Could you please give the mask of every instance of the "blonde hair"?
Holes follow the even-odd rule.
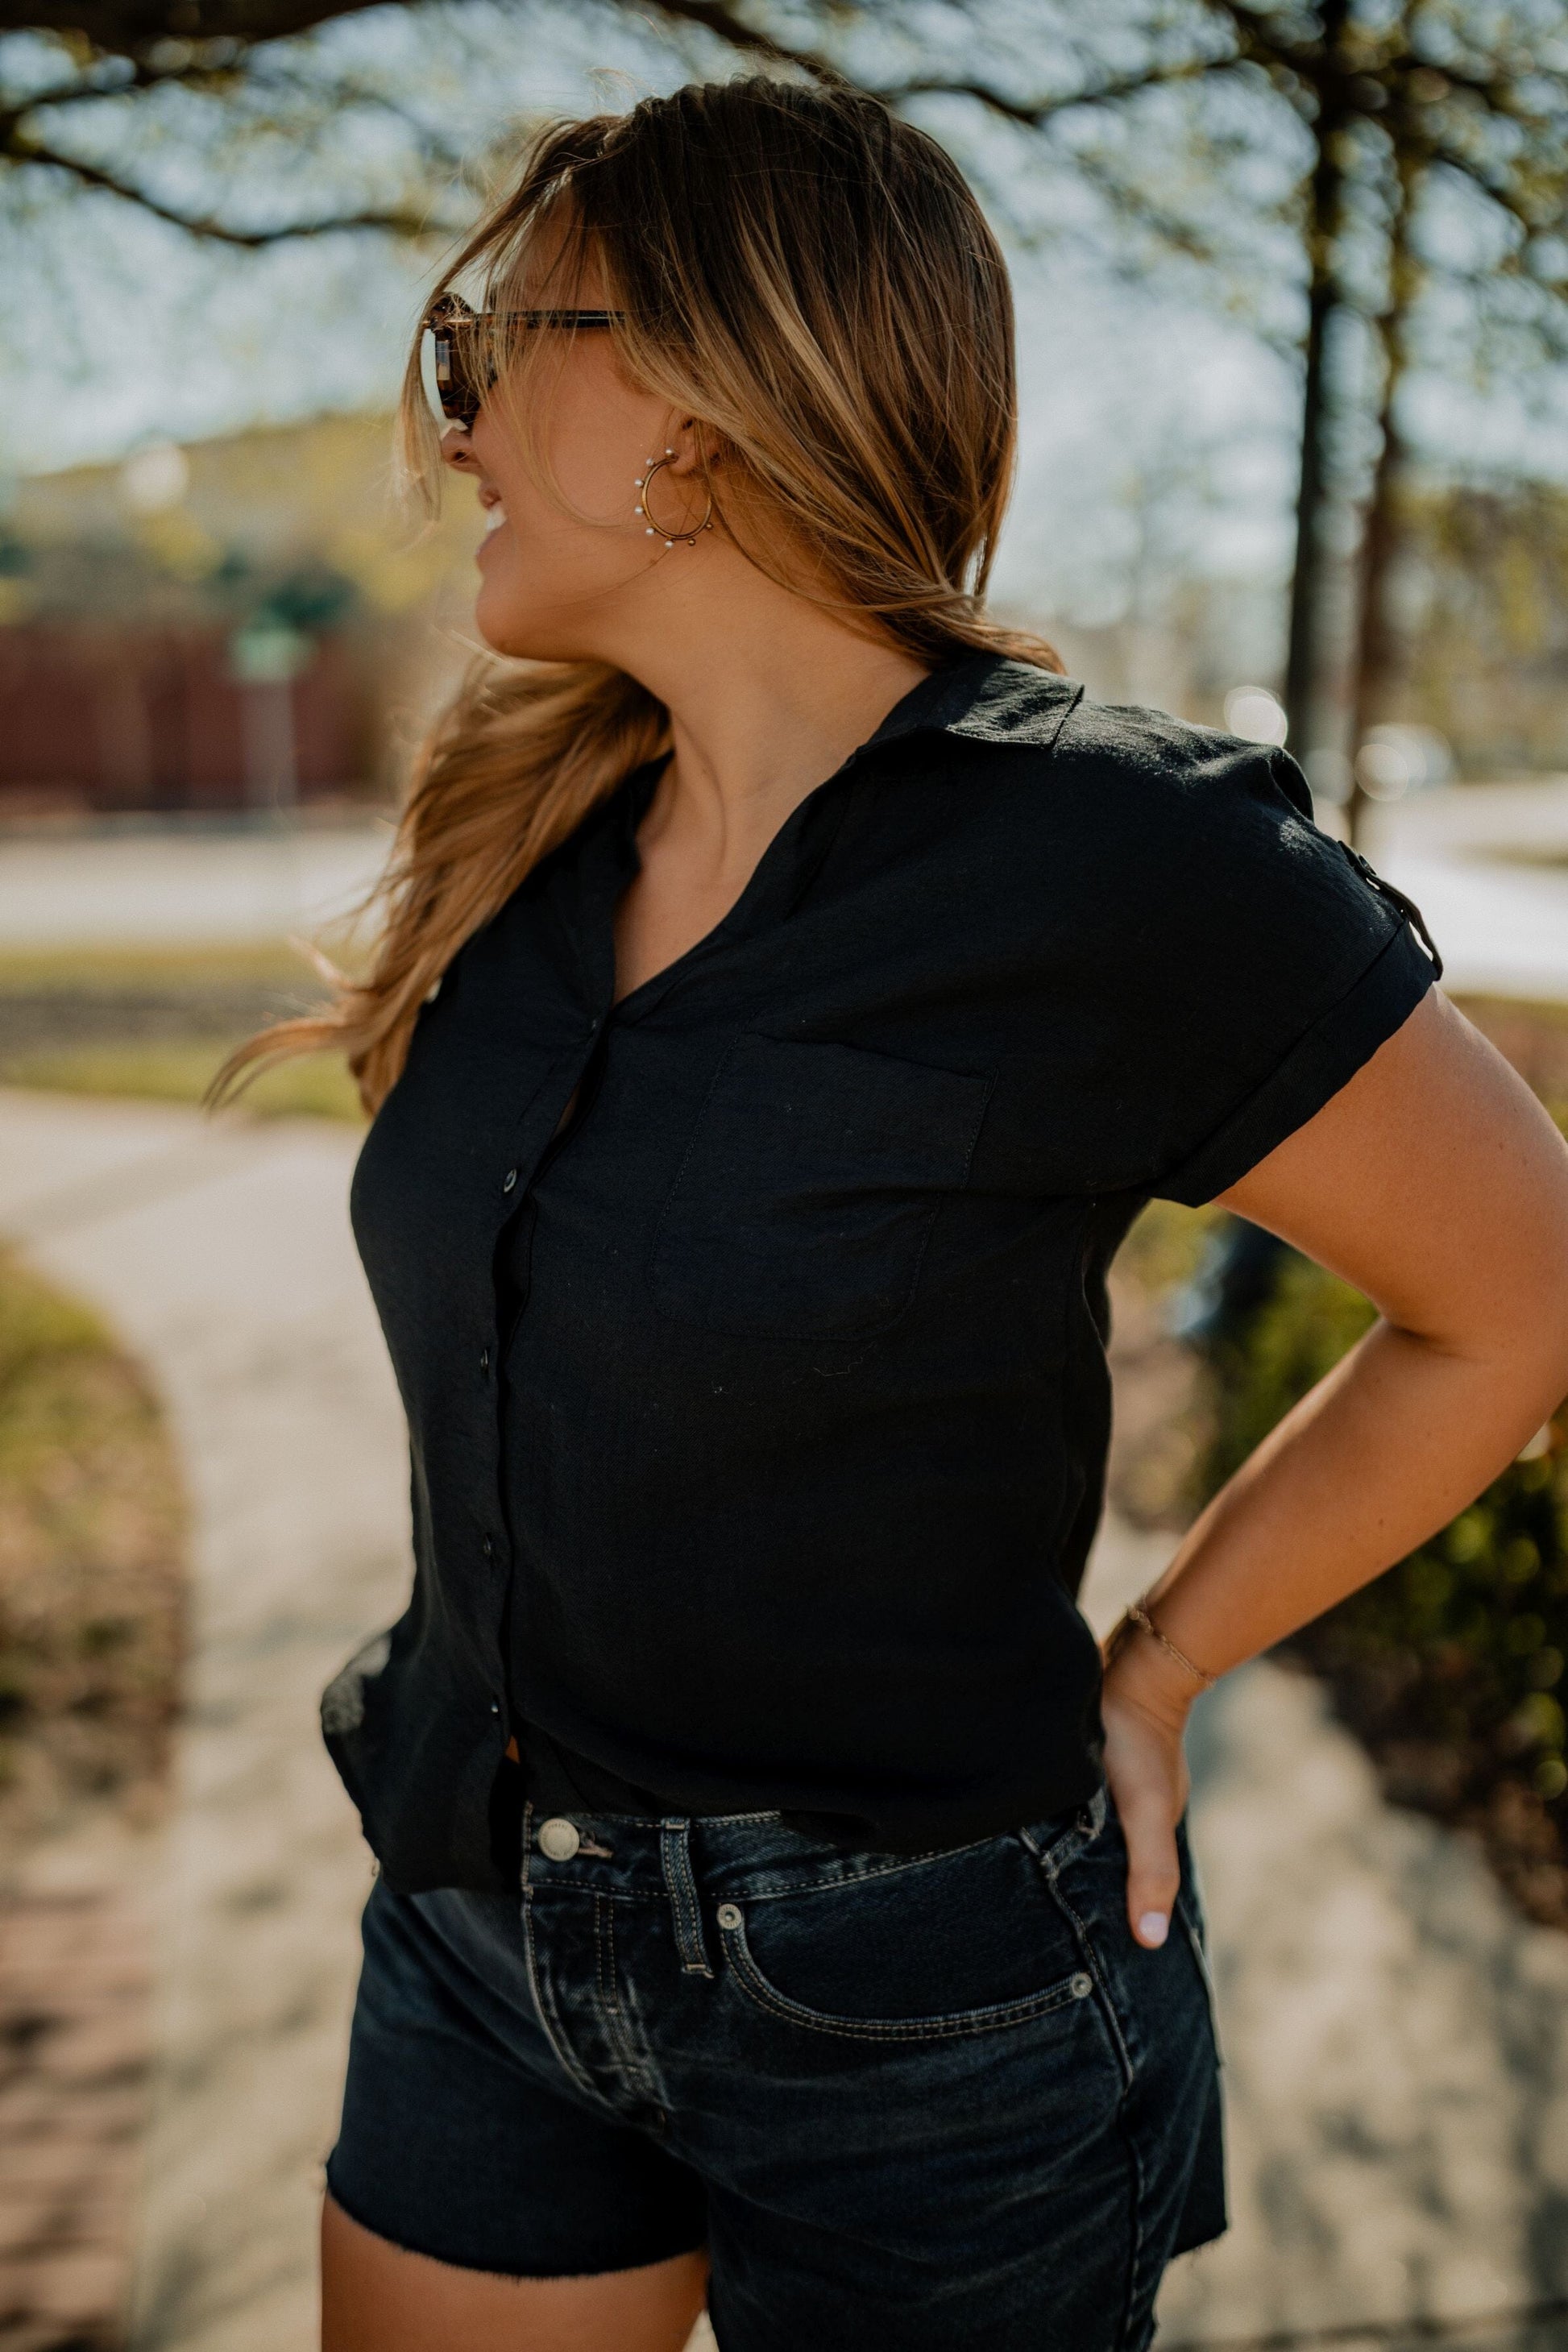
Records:
[[[437,294],[470,272],[483,284],[485,366],[527,443],[527,375],[561,337],[521,334],[506,320],[507,298],[548,229],[552,278],[568,290],[590,256],[619,319],[609,329],[626,375],[701,422],[704,449],[723,448],[722,475],[707,478],[720,520],[752,562],[771,572],[767,537],[747,522],[771,514],[816,561],[816,599],[931,668],[982,650],[1061,670],[1049,645],[986,619],[982,604],[1015,464],[1016,396],[1012,304],[1004,259],[971,190],[943,149],[865,93],[757,77],[685,88],[628,111],[550,126],[533,141],[515,188],[493,207],[444,274]],[[456,953],[597,803],[667,744],[667,709],[632,677],[603,664],[528,662],[488,656],[478,661],[422,751],[387,869],[368,906],[380,917],[373,963],[319,1015],[279,1023],[237,1049],[213,1084],[216,1099],[273,1057],[329,1047],[342,1048],[373,1112],[400,1075],[421,1005]],[[408,362],[399,425],[403,465],[432,512],[440,497],[439,435],[424,392],[417,342]]]

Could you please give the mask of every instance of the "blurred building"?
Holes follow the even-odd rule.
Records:
[[[476,530],[463,492],[437,529],[421,537],[395,510],[388,418],[336,416],[193,444],[142,448],[121,466],[89,467],[24,481],[0,525],[0,815],[127,811],[235,811],[282,803],[381,800],[392,794],[403,760],[463,656]]]

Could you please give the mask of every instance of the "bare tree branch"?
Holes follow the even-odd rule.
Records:
[[[246,50],[267,41],[290,37],[330,20],[376,5],[376,0],[0,0],[0,33],[21,31],[53,33],[82,40],[100,55],[134,58],[151,57],[160,44],[174,41],[193,45],[224,40]]]
[[[443,225],[422,214],[395,210],[338,214],[315,221],[289,222],[267,228],[242,229],[212,215],[192,215],[164,202],[151,192],[103,166],[51,147],[18,130],[0,145],[0,156],[13,164],[30,165],[67,173],[83,188],[119,196],[197,239],[255,251],[291,240],[342,233],[375,232],[416,238],[442,233]]]
[[[1113,106],[1152,89],[1191,83],[1222,73],[1238,62],[1232,58],[1195,59],[1154,68],[1102,85],[1032,100],[1016,99],[984,82],[933,75],[877,87],[874,95],[894,106],[915,97],[936,95],[965,98],[1020,127],[1037,129],[1075,109]]]

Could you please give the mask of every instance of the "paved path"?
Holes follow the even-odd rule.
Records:
[[[220,945],[274,940],[295,931],[312,932],[357,904],[384,865],[392,835],[385,823],[332,826],[157,826],[0,835],[0,950]]]
[[[51,1274],[101,1304],[154,1370],[169,1401],[194,1488],[195,1652],[177,1809],[161,1895],[159,2068],[139,2267],[135,2352],[310,2352],[313,2214],[321,2158],[331,2137],[367,1864],[355,1826],[315,1736],[315,1694],[353,1643],[397,1607],[405,1570],[403,1441],[397,1406],[348,1235],[343,1197],[354,1139],[328,1127],[205,1124],[176,1110],[0,1094],[0,1221]],[[1273,2330],[1345,2330],[1376,2319],[1395,2332],[1333,2335],[1342,2347],[1414,2344],[1397,2326],[1427,2315],[1460,2319],[1568,2294],[1568,1940],[1514,1920],[1467,1843],[1381,1804],[1358,1748],[1326,1720],[1312,1685],[1258,1665],[1205,1699],[1194,1723],[1194,1835],[1212,1913],[1228,2072],[1235,2228],[1224,2242],[1173,2267],[1163,2301],[1163,2347],[1254,2341]],[[1161,1563],[1166,1547],[1112,1528],[1096,1558],[1089,1612],[1101,1626]],[[1566,2326],[1446,2336],[1459,2352],[1561,2352]]]
[[[7,1853],[0,1875],[0,2341],[8,2352],[109,2352],[125,2305],[132,2222],[147,2117],[151,1906],[145,1896],[147,1837],[99,1821],[18,1854]]]
[[[367,1858],[315,1728],[315,1694],[365,1629],[395,1613],[405,1578],[405,1463],[397,1401],[348,1234],[344,1194],[355,1139],[329,1125],[226,1126],[150,1108],[12,1096],[0,1104],[0,1228],[26,1241],[43,1268],[102,1306],[154,1371],[171,1408],[193,1492],[194,1654],[176,1805],[159,1916],[160,2053],[137,2292],[136,2345],[163,2352],[303,2352],[312,2338],[312,2220],[321,2158],[330,2142]]]

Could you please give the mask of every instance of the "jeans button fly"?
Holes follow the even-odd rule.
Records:
[[[581,1843],[580,1832],[571,1821],[563,1817],[551,1817],[541,1824],[538,1833],[538,1842],[542,1853],[552,1861],[564,1862],[573,1858],[578,1852]]]

